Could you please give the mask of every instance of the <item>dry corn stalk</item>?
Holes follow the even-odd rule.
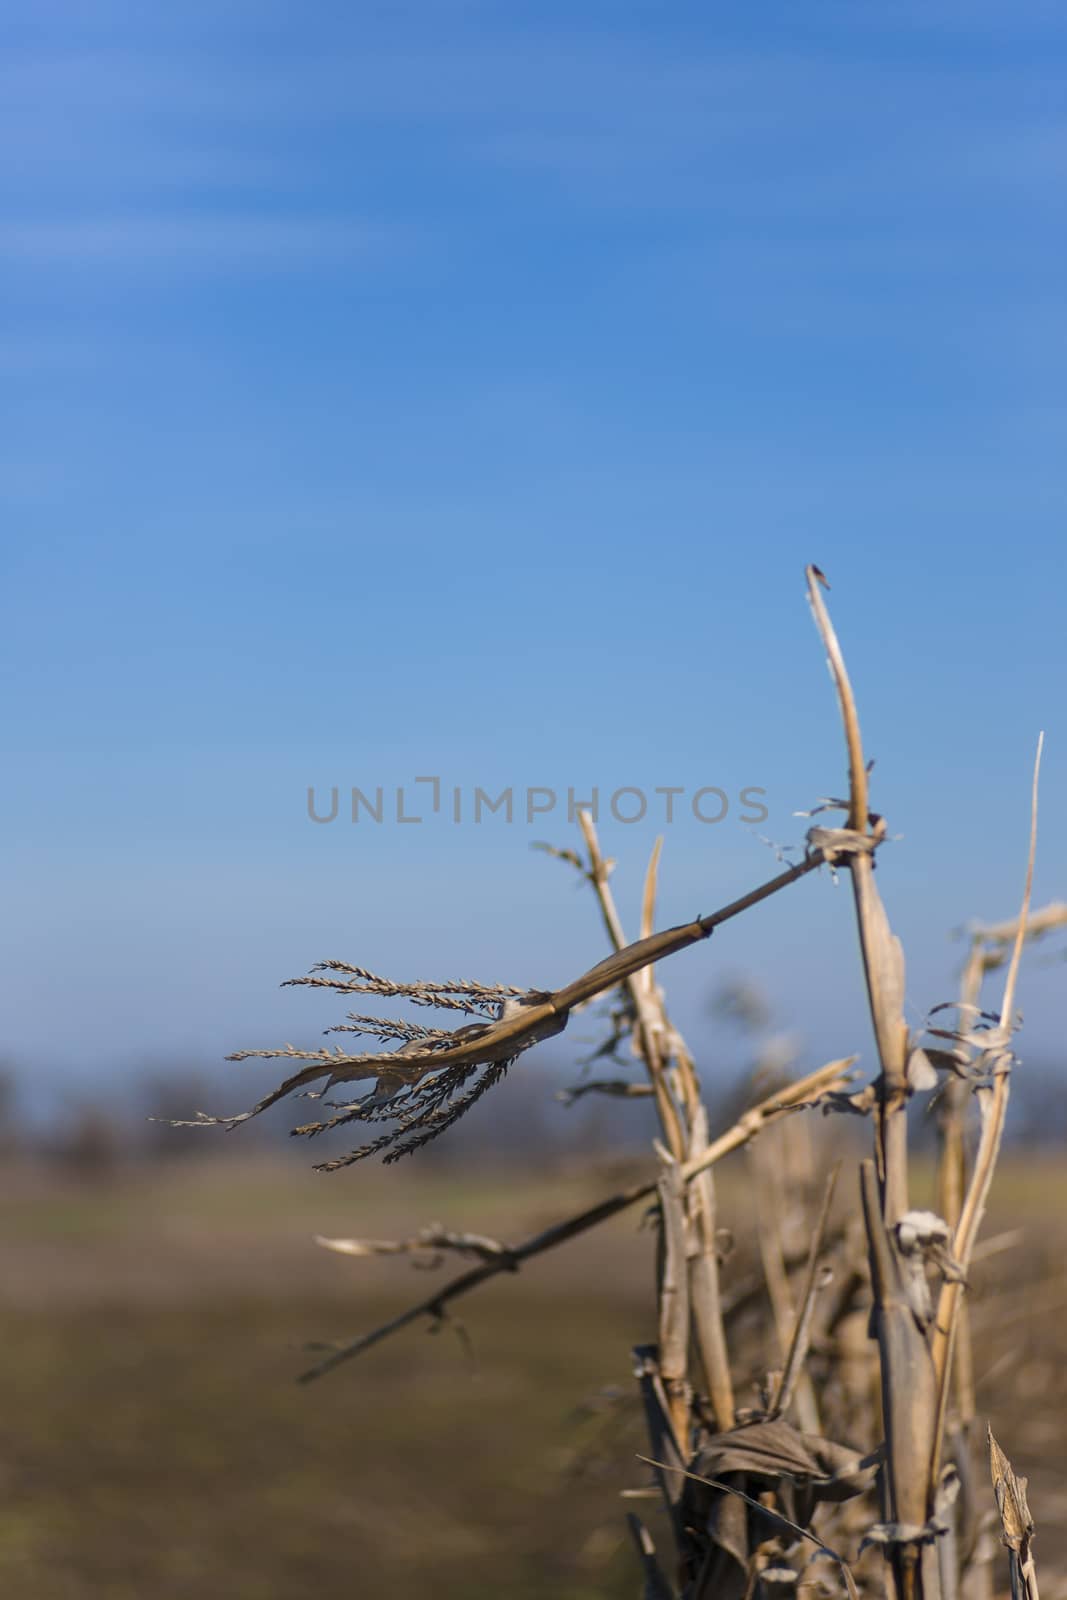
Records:
[[[1023,940],[1067,923],[1063,905],[1029,915],[1036,830],[1036,767],[1026,890],[1018,921],[983,930],[972,947],[955,1031],[931,1027],[925,1047],[904,1018],[905,963],[875,883],[875,858],[886,837],[885,821],[869,809],[867,768],[852,687],[822,593],[822,573],[807,571],[808,596],[829,662],[844,729],[849,771],[848,798],[818,807],[844,811],[844,827],[811,826],[802,860],[719,911],[658,934],[653,931],[659,843],[646,873],[639,941],[627,945],[591,818],[580,816],[585,852],[555,851],[581,871],[595,891],[613,952],[578,979],[555,992],[469,982],[400,984],[335,960],[294,981],[348,995],[391,997],[476,1019],[453,1030],[352,1012],[336,1031],[371,1036],[395,1048],[350,1056],[343,1049],[242,1051],[303,1064],[269,1096],[241,1117],[196,1119],[234,1125],[293,1093],[320,1097],[338,1084],[370,1083],[370,1092],[293,1131],[311,1136],[349,1123],[385,1124],[388,1130],[327,1170],[380,1150],[390,1160],[437,1137],[503,1076],[517,1054],[563,1030],[572,1011],[608,993],[617,1000],[610,1051],[628,1036],[648,1080],[587,1085],[613,1094],[648,1091],[660,1119],[657,1172],[516,1245],[435,1225],[406,1240],[321,1240],[324,1246],[354,1257],[386,1253],[473,1256],[475,1265],[389,1322],[325,1356],[304,1376],[317,1378],[416,1320],[442,1320],[451,1302],[655,1194],[659,1199],[658,1343],[635,1351],[658,1479],[675,1541],[681,1600],[745,1600],[811,1594],[814,1561],[831,1558],[849,1595],[878,1591],[887,1575],[896,1600],[954,1600],[966,1564],[952,1507],[958,1479],[941,1465],[941,1440],[950,1399],[954,1347],[966,1356],[962,1293],[995,1164],[1007,1104],[1015,991]],[[858,1091],[851,1082],[850,1056],[762,1100],[713,1140],[693,1058],[669,1019],[654,966],[824,864],[849,871],[878,1064],[876,1079]],[[831,1184],[811,1233],[802,1275],[783,1239],[784,1207],[764,1206],[760,1246],[777,1312],[781,1372],[759,1374],[757,1405],[740,1404],[737,1329],[753,1303],[751,1290],[724,1295],[720,1281],[712,1168],[773,1124],[806,1105],[873,1116],[874,1156],[860,1171],[868,1266],[862,1260],[862,1232],[830,1229]],[[948,1074],[940,1186],[943,1216],[909,1210],[907,1108],[913,1093],[936,1082]],[[1012,1565],[1013,1600],[1038,1600],[1025,1489],[990,1435],[994,1489]],[[675,1595],[645,1527],[630,1519],[650,1597]],[[982,1138],[969,1180],[963,1159],[963,1096],[973,1087],[982,1116]],[[975,1016],[982,974],[1004,963],[1009,968],[1000,1013]],[[870,1366],[855,1341],[868,1312],[876,1344],[881,1406],[870,1405]],[[866,1455],[846,1447],[825,1432],[830,1424],[868,1433]],[[962,1360],[955,1394],[963,1423],[973,1415],[973,1388]],[[770,1200],[778,1182],[764,1151],[755,1171]],[[824,1375],[817,1409],[808,1377],[812,1362]],[[835,1546],[810,1528],[817,1507]]]

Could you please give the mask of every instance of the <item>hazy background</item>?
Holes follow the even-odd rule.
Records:
[[[873,801],[904,841],[884,853],[885,896],[910,953],[914,1015],[949,992],[954,924],[1010,914],[1021,890],[1030,763],[1039,726],[1049,732],[1036,900],[1064,893],[1063,558],[1065,46],[1063,11],[1044,4],[684,5],[493,3],[83,5],[13,0],[3,21],[3,437],[5,731],[4,1044],[43,1097],[63,1081],[124,1074],[143,1058],[216,1061],[237,1044],[316,1035],[326,1003],[274,987],[322,956],[342,956],[402,977],[466,975],[551,986],[602,953],[595,911],[527,844],[569,836],[564,809],[536,823],[346,823],[343,793],[438,774],[447,789],[685,785],[767,789],[767,824],[677,822],[665,832],[662,920],[704,912],[775,868],[766,845],[802,839],[794,812],[844,783],[835,707],[801,588],[805,560],[826,569],[877,767]],[[675,1010],[690,1023],[711,973],[754,972],[814,1057],[867,1044],[846,904],[828,882],[808,882],[674,965]],[[631,929],[642,864],[660,821],[603,826]],[[1031,1052],[1059,1039],[1049,1000],[1063,968],[1026,978]],[[305,791],[342,787],[342,817],[326,828],[308,822]],[[242,1098],[250,1070],[219,1067],[220,1099]],[[852,996],[830,1016],[823,1000],[830,979]]]

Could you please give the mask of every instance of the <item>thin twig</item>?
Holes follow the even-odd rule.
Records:
[[[468,1293],[496,1275],[556,1247],[585,1232],[656,1192],[658,1176],[622,1190],[516,1245],[507,1257],[479,1264],[376,1329],[335,1350],[301,1376],[301,1383],[320,1377],[399,1330],[426,1317],[437,1318],[447,1303]],[[790,1114],[795,1108],[844,1084],[855,1057],[830,1063],[754,1107],[698,1157],[682,1166],[681,1175],[686,1183],[756,1135],[779,1117]]]
[[[625,979],[636,1022],[637,1044],[654,1090],[661,1126],[672,1156],[678,1162],[685,1157],[685,1141],[678,1110],[666,1080],[666,1064],[661,1031],[650,975],[653,968],[649,965]],[[587,875],[597,897],[607,932],[616,952],[626,949],[626,940],[609,884],[609,866],[602,855],[593,819],[589,811],[579,810],[578,817],[591,863]],[[650,891],[646,882],[645,900],[647,905]],[[644,937],[651,937],[651,929]]]
[[[709,1167],[701,1173],[684,1198],[685,1247],[680,1256],[661,1250],[661,1321],[664,1315],[664,1299],[687,1307],[686,1319],[669,1318],[671,1349],[661,1348],[662,1368],[677,1436],[684,1441],[688,1432],[682,1397],[687,1408],[690,1391],[682,1381],[688,1361],[675,1347],[687,1333],[690,1316],[718,1426],[733,1426],[734,1404],[719,1295],[713,1178]],[[627,980],[635,1049],[644,1061],[672,1159],[698,1158],[707,1147],[707,1119],[691,1054],[668,1017],[652,964]],[[625,941],[608,880],[611,865],[603,859],[591,814],[582,810],[579,819],[590,863],[584,874],[595,890],[609,937],[618,949]],[[640,931],[645,940],[653,934],[658,871],[662,837],[653,846],[643,886]],[[665,1226],[662,1238],[668,1242],[670,1232]],[[678,1269],[687,1281],[677,1283]],[[579,856],[566,856],[580,865]]]
[[[908,1031],[904,1015],[904,957],[899,941],[893,936],[874,878],[874,859],[870,848],[842,850],[851,877],[871,1016],[882,1070],[879,1086],[879,1171],[886,1219],[892,1224],[907,1210],[907,1126],[906,1122]],[[884,836],[884,823],[878,820],[873,835],[869,831],[867,775],[854,696],[837,637],[820,592],[815,570],[808,568],[808,597],[828,656],[842,714],[849,757],[849,828],[866,842]]]
[[[623,1079],[612,1080],[592,1080],[574,1085],[557,1091],[556,1099],[568,1106],[590,1093],[597,1093],[616,1098],[646,1098],[654,1096],[655,1090],[650,1083],[634,1082]]]
[[[686,1249],[685,1188],[678,1165],[663,1147],[656,1144],[661,1154],[662,1172],[658,1185],[660,1207],[662,1268],[659,1280],[659,1325],[658,1360],[674,1436],[683,1457],[689,1454],[689,1422],[690,1394],[687,1378],[688,1362],[689,1307]]]
[[[812,1235],[801,1298],[792,1338],[778,1390],[771,1409],[772,1417],[780,1416],[788,1409],[796,1383],[806,1358],[816,1293],[819,1286],[818,1265],[835,1188],[841,1165],[839,1161],[831,1171],[827,1180],[819,1215]]]
[[[695,1339],[718,1432],[726,1432],[735,1425],[735,1400],[724,1326],[724,1309],[720,1290],[714,1180],[711,1169],[707,1168],[696,1176],[689,1186],[689,1224],[692,1242],[689,1263],[689,1298]],[[700,1159],[708,1147],[707,1111],[701,1102],[693,1115],[690,1131],[690,1159]]]
[[[931,1466],[931,1483],[936,1481],[944,1432],[955,1329],[962,1290],[985,1209],[1002,1138],[1010,1090],[1010,1061],[1001,1059],[992,1089],[976,1091],[982,1111],[982,1132],[971,1180],[954,1236],[952,1254],[959,1267],[960,1277],[942,1283],[931,1341],[931,1348],[938,1385],[938,1411]],[[1031,821],[1025,885],[998,1023],[985,1039],[985,1051],[993,1057],[1006,1053],[1014,1027],[1014,999],[1022,947],[1026,937],[1037,839],[1039,781],[1044,733],[1039,734],[1031,790]]]
[[[514,1260],[511,1247],[485,1235],[446,1229],[437,1222],[423,1228],[412,1237],[402,1240],[386,1240],[367,1238],[335,1238],[316,1235],[313,1242],[334,1253],[355,1257],[452,1252],[485,1260]]]

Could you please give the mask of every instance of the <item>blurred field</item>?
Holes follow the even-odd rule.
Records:
[[[117,1170],[91,1182],[39,1166],[14,1166],[4,1175],[0,1221],[0,1301],[6,1397],[0,1424],[0,1592],[29,1600],[178,1600],[299,1600],[305,1596],[557,1596],[572,1600],[637,1592],[618,1490],[645,1482],[634,1454],[645,1447],[629,1374],[629,1346],[650,1336],[652,1240],[637,1211],[460,1303],[461,1329],[407,1330],[316,1386],[296,1387],[309,1340],[351,1337],[425,1293],[427,1278],[406,1260],[353,1262],[315,1248],[313,1233],[398,1235],[432,1219],[514,1240],[612,1187],[619,1172],[498,1175],[412,1165],[320,1177],[280,1157],[227,1155]],[[992,1254],[980,1266],[974,1292],[979,1400],[1020,1472],[1029,1473],[1043,1595],[1063,1594],[1067,1561],[1067,1180],[1061,1163],[1015,1161],[1003,1168],[985,1235],[1032,1223],[1026,1244]]]

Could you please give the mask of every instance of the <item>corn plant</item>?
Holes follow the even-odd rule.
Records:
[[[660,845],[647,866],[638,939],[627,941],[592,816],[580,814],[580,845],[550,851],[585,880],[599,907],[610,953],[585,973],[557,990],[467,982],[396,982],[335,959],[292,981],[364,1002],[393,998],[435,1014],[435,1026],[351,1010],[331,1033],[377,1040],[377,1048],[352,1054],[347,1043],[240,1051],[233,1059],[267,1057],[293,1063],[291,1075],[253,1109],[232,1117],[197,1116],[196,1123],[235,1126],[291,1095],[314,1098],[324,1114],[291,1130],[310,1139],[341,1127],[371,1136],[319,1168],[329,1172],[379,1153],[390,1163],[440,1137],[502,1081],[519,1054],[565,1030],[572,1015],[606,996],[611,1009],[605,1055],[629,1045],[644,1078],[591,1080],[572,1092],[648,1096],[658,1119],[653,1162],[645,1176],[517,1244],[433,1225],[404,1240],[320,1240],[339,1254],[457,1255],[465,1269],[386,1323],[320,1355],[302,1381],[317,1381],[410,1324],[442,1321],[455,1301],[644,1201],[657,1216],[657,1342],[634,1348],[634,1372],[648,1427],[647,1465],[662,1501],[670,1548],[660,1551],[638,1517],[628,1519],[648,1600],[776,1600],[829,1587],[912,1600],[990,1600],[995,1513],[1008,1551],[1013,1596],[1038,1597],[1026,1487],[989,1433],[994,1493],[984,1505],[976,1487],[976,1418],[966,1288],[1001,1142],[1010,1091],[1017,982],[1023,945],[1067,924],[1067,905],[1030,913],[1041,740],[1034,768],[1029,851],[1020,913],[1008,923],[973,928],[958,998],[933,1008],[918,1032],[905,1021],[905,962],[876,881],[888,824],[869,806],[869,773],[852,686],[824,597],[824,576],[810,566],[806,590],[835,688],[848,760],[847,794],[816,806],[800,859],[717,912],[655,932]],[[878,1068],[864,1084],[851,1054],[774,1088],[713,1138],[695,1056],[671,1020],[659,979],[663,962],[815,872],[848,873]],[[760,1259],[770,1316],[764,1329],[752,1325],[763,1299],[725,1292],[715,1177],[717,1164],[744,1147],[750,1151]],[[768,1141],[792,1137],[801,1111],[865,1118],[872,1147],[855,1172],[851,1221],[834,1200],[847,1186],[835,1166],[820,1187],[791,1177]],[[908,1106],[918,1092],[935,1091],[939,1132],[938,1212],[917,1210],[910,1201]],[[983,1009],[983,981],[1001,967],[1006,976],[998,1005]],[[968,1161],[966,1129],[970,1107],[977,1108],[978,1148]]]

